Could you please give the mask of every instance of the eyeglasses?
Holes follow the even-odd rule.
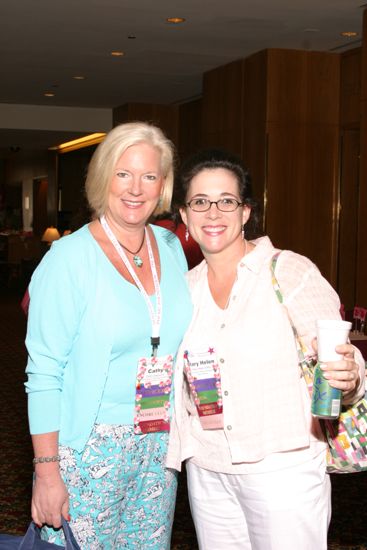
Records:
[[[209,210],[214,203],[218,209],[223,212],[231,212],[236,210],[240,206],[244,204],[235,199],[227,197],[229,198],[224,198],[217,201],[211,201],[205,198],[195,198],[186,203],[186,206],[190,207],[190,209],[196,212],[205,212]]]

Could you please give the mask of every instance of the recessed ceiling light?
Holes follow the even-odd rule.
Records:
[[[345,31],[340,33],[341,36],[347,38],[353,38],[357,36],[358,36],[358,32],[352,31]]]
[[[173,24],[179,24],[185,22],[185,18],[175,17],[171,17],[166,19],[167,22]]]
[[[78,80],[84,80],[86,77],[82,75],[76,75],[72,77],[73,79]]]
[[[134,35],[128,35],[128,39],[132,39],[130,40],[136,39],[136,36]]]
[[[55,95],[55,93],[53,92],[48,91],[44,93],[44,96],[47,97],[54,97]]]
[[[124,52],[122,51],[113,51],[109,53],[111,54],[109,55],[116,57],[120,57],[124,56]]]

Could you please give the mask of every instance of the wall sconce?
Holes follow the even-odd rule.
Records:
[[[30,199],[28,195],[27,194],[24,198],[24,208],[25,210],[29,210],[30,208]]]
[[[102,141],[106,135],[106,133],[99,132],[101,133],[95,133],[73,140],[64,143],[54,147],[50,147],[49,150],[57,150],[59,154],[65,153],[76,150],[82,148],[87,147],[98,144]]]
[[[41,241],[46,242],[47,242],[49,246],[50,246],[53,241],[60,239],[60,234],[56,227],[51,226],[47,228],[42,236]]]

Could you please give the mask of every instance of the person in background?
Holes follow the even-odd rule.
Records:
[[[32,500],[32,518],[42,529],[43,539],[62,544],[61,516],[69,520],[76,539],[83,549],[139,548],[160,550],[169,548],[177,485],[176,472],[165,467],[170,417],[172,362],[191,316],[191,304],[184,275],[187,265],[179,240],[165,229],[147,223],[152,215],[170,209],[173,181],[173,146],[156,126],[138,122],[119,125],[113,129],[95,151],[89,166],[86,182],[86,193],[94,221],[54,243],[34,273],[29,288],[30,300],[26,343],[28,354],[26,390],[28,394],[29,421],[33,444],[35,473]]]
[[[277,251],[267,236],[251,240],[256,218],[248,174],[239,159],[223,151],[209,150],[197,154],[182,166],[178,181],[182,196],[180,213],[190,234],[203,250],[204,261],[188,273],[188,280],[194,307],[193,318],[179,351],[175,371],[175,410],[167,461],[168,466],[180,470],[182,461],[186,460],[190,505],[201,550],[326,550],[328,525],[330,520],[330,481],[326,469],[326,444],[317,419],[311,416],[308,389],[300,374],[295,340],[287,311],[307,347],[307,353],[314,357],[315,319],[340,319],[340,302],[335,292],[309,259],[290,251],[282,251],[277,261],[276,274],[286,307],[280,304],[272,284],[271,261]],[[336,347],[341,361],[326,363],[324,372],[331,385],[342,390],[345,402],[355,402],[364,392],[363,357],[351,344]]]
[[[165,212],[154,219],[153,223],[171,231],[179,238],[188,264],[188,268],[191,269],[200,263],[203,259],[203,255],[199,246],[195,240],[189,235],[185,225],[182,221],[179,216],[174,216],[169,212]]]

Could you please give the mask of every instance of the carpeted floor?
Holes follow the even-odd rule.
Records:
[[[23,385],[26,357],[24,345],[25,319],[19,305],[21,294],[15,290],[6,292],[0,288],[0,448],[0,532],[23,533],[28,525],[32,470],[31,464],[32,452],[26,418],[26,402]],[[333,517],[330,529],[329,542],[329,550],[367,550],[367,473],[342,476],[332,476],[333,492]],[[197,544],[186,495],[185,478],[183,474],[180,479],[172,541],[172,550],[197,550]]]

